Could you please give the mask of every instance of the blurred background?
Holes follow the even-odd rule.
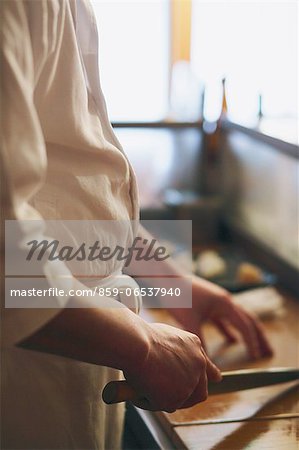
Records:
[[[100,32],[100,63],[102,82],[112,121],[141,121],[145,122],[165,120],[198,120],[203,113],[206,119],[215,120],[219,117],[222,97],[221,80],[226,77],[227,98],[230,117],[235,120],[255,123],[260,107],[258,96],[262,96],[262,111],[265,117],[287,120],[297,118],[297,1],[244,1],[158,0],[114,1],[93,1]],[[203,89],[205,93],[205,105],[201,105]]]
[[[204,244],[221,240],[224,236],[241,234],[250,244],[255,243],[273,261],[279,261],[286,265],[293,278],[299,267],[298,241],[298,182],[299,176],[298,153],[298,5],[296,1],[276,1],[126,0],[110,1],[93,0],[100,36],[99,64],[102,87],[106,98],[109,115],[118,136],[136,172],[139,184],[142,218],[189,218],[193,220],[193,236],[195,241]]]

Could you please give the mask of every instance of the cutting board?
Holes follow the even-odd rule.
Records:
[[[255,416],[262,418],[268,417],[273,418],[278,416],[299,417],[299,389],[298,384],[290,383],[282,385],[272,386],[233,393],[220,395],[210,396],[206,402],[198,404],[190,408],[179,410],[172,414],[161,412],[157,414],[166,427],[170,427],[186,425],[198,425],[214,423],[226,423],[235,421],[243,421],[251,418]]]

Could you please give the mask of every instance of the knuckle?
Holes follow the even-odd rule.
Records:
[[[191,333],[189,333],[189,337],[190,341],[194,346],[199,347],[202,345],[201,341],[198,335]]]
[[[194,334],[193,336],[193,340],[196,345],[199,346],[202,344],[201,339],[200,340],[199,336]]]

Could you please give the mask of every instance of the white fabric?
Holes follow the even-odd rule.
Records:
[[[111,289],[116,288],[118,292],[116,299],[126,306],[132,310],[137,314],[139,314],[142,304],[142,297],[140,293],[140,288],[137,282],[130,276],[121,272],[121,270],[117,270],[108,276],[100,280],[81,280],[85,285],[91,288],[98,287],[98,288],[107,289],[105,288]]]
[[[1,153],[2,198],[5,218],[22,220],[29,219],[121,220],[138,218],[138,203],[135,176],[109,122],[98,76],[97,32],[91,8],[87,1],[63,0],[1,0],[2,41],[1,46],[1,99],[3,111]],[[120,447],[123,411],[121,405],[105,407],[101,399],[101,389],[110,378],[119,379],[119,371],[17,348],[13,345],[39,328],[59,312],[59,301],[56,309],[1,309],[2,339],[2,449],[116,449]],[[119,269],[111,263],[107,270],[107,274]],[[1,245],[3,259],[3,234]],[[26,240],[26,228],[22,236]],[[112,242],[118,237],[111,236]]]

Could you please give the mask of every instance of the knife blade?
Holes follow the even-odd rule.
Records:
[[[222,372],[222,381],[218,383],[213,383],[209,382],[208,387],[209,395],[223,394],[242,390],[253,389],[272,385],[291,381],[295,381],[299,379],[299,369],[293,368],[272,368],[266,369],[249,369],[229,371]]]
[[[299,380],[299,368],[286,368],[248,369],[228,371],[222,372],[222,380],[218,383],[209,382],[208,387],[209,395],[223,394],[242,390],[251,389],[282,383]],[[121,402],[138,400],[140,397],[130,385],[124,380],[122,381],[110,381],[105,387],[102,393],[103,401],[107,404],[112,404]]]

